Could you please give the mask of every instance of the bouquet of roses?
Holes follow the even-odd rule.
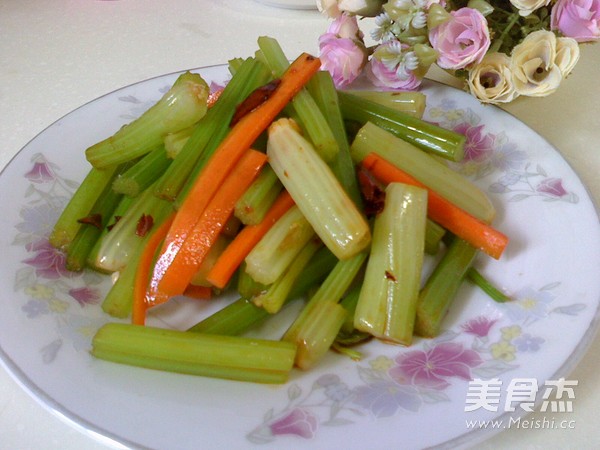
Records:
[[[320,56],[324,68],[331,73],[337,86],[342,87],[349,85],[363,72],[376,87],[388,90],[416,90],[430,67],[434,64],[464,79],[471,94],[486,103],[507,103],[519,96],[542,97],[554,92],[573,69],[579,58],[579,44],[600,39],[600,0],[322,0],[317,0],[318,8],[333,20],[326,32],[319,39]],[[372,26],[370,36],[375,44],[368,47],[358,21],[369,19]]]

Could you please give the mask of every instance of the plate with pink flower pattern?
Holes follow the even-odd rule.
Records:
[[[555,149],[520,121],[495,107],[483,106],[466,93],[428,81],[423,88],[428,97],[425,119],[466,134],[466,159],[453,167],[485,190],[498,211],[495,225],[512,239],[500,261],[481,256],[476,262],[477,269],[512,298],[509,303],[498,304],[472,284],[464,282],[437,339],[417,339],[408,349],[372,341],[359,348],[363,358],[357,361],[331,351],[317,368],[304,372],[294,369],[287,384],[270,386],[158,372],[94,359],[89,353],[91,338],[100,325],[113,320],[101,311],[101,302],[110,284],[109,277],[92,272],[70,273],[64,269],[64,256],[48,244],[48,234],[59,213],[89,169],[83,151],[134,118],[162,96],[178,74],[171,74],[134,84],[87,103],[46,128],[13,159],[0,176],[1,204],[4,257],[0,261],[4,294],[0,300],[0,355],[3,365],[26,390],[42,404],[81,431],[111,444],[136,448],[175,449],[215,448],[378,449],[455,448],[480,442],[494,432],[476,424],[489,420],[514,421],[528,412],[570,407],[567,396],[550,395],[553,386],[565,392],[572,388],[565,379],[589,346],[598,325],[600,293],[600,230],[598,212],[580,179]],[[187,327],[228,299],[193,303],[182,299],[153,320],[161,326]],[[225,65],[197,70],[210,82],[221,85],[228,79]],[[251,333],[276,339],[281,325],[269,321]]]

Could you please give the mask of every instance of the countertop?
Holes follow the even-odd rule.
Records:
[[[251,55],[256,47],[256,38],[262,34],[277,38],[290,56],[306,51],[317,55],[317,38],[327,26],[327,20],[315,10],[295,11],[275,8],[250,0],[134,0],[106,1],[59,0],[53,1],[21,0],[0,2],[0,167],[4,167],[24,145],[50,124],[79,106],[115,89],[155,76],[195,67],[219,64],[234,56]],[[597,70],[600,65],[600,46],[583,45],[580,61],[571,76],[565,80],[557,93],[541,99],[520,99],[503,108],[531,127],[557,148],[580,176],[596,203],[600,205],[600,103],[596,94]],[[0,449],[106,449],[105,445],[77,430],[29,396],[4,369],[0,369]],[[478,448],[500,449],[519,448],[536,449],[597,448],[600,444],[600,429],[597,425],[597,409],[600,404],[600,383],[596,380],[600,369],[600,337],[597,336],[584,358],[568,378],[579,381],[574,409],[569,417],[576,425],[575,429],[557,430],[534,430],[510,429],[481,444]],[[439,70],[431,70],[429,77],[456,86],[456,80]]]

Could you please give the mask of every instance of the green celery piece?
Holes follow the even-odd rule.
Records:
[[[179,131],[192,125],[206,114],[209,91],[209,87],[199,74],[185,72],[179,76],[166,94],[157,102],[137,119],[121,128],[112,136],[86,149],[86,158],[94,167],[102,168],[132,160],[145,154],[163,143],[163,139],[167,134]]]
[[[193,133],[198,124],[194,124],[194,125],[173,133],[166,135],[163,141],[165,148],[166,155],[170,159],[174,159],[179,153]]]
[[[260,283],[252,278],[245,269],[246,269],[246,263],[242,262],[238,271],[237,289],[240,296],[247,299],[251,299],[256,295],[258,295],[268,289],[269,285]]]
[[[225,335],[239,335],[271,316],[265,309],[257,306],[248,298],[242,297],[192,327],[187,331]],[[296,299],[304,295],[314,286],[320,283],[333,268],[338,260],[326,247],[322,247],[313,257],[294,284],[287,297],[286,302]]]
[[[446,233],[446,230],[441,226],[428,218],[427,220],[425,234],[425,251],[427,254],[434,255],[438,253],[442,240]]]
[[[112,317],[124,319],[130,316],[132,311],[134,290],[134,284],[137,273],[138,265],[143,249],[143,245],[139,245],[133,252],[127,265],[119,271],[117,280],[113,283],[102,302],[101,307],[104,312]]]
[[[339,260],[320,286],[285,333],[282,339],[298,343],[298,338],[299,332],[311,322],[319,304],[328,302],[333,303],[338,303],[355,280],[367,257],[367,252],[362,252],[349,259],[345,260]]]
[[[334,302],[323,302],[316,305],[311,315],[311,320],[304,323],[297,333],[297,352],[295,362],[296,366],[303,370],[307,370],[313,367],[327,352],[331,347],[335,340],[348,314],[347,310],[339,304]]]
[[[460,161],[464,155],[465,136],[459,133],[448,130],[420,119],[348,93],[339,91],[340,106],[345,119],[356,121],[362,124],[370,122],[385,129],[404,140],[424,150],[454,161]]]
[[[454,237],[446,252],[426,282],[419,295],[415,325],[415,334],[424,337],[432,338],[438,335],[441,327],[442,320],[446,315],[467,272],[471,266],[478,252],[478,250],[462,239]]]
[[[413,331],[423,263],[427,205],[427,190],[400,183],[392,183],[387,186],[383,211],[375,219],[371,251],[354,317],[355,328],[382,340],[409,346],[412,341]]]
[[[82,225],[78,220],[87,216],[95,202],[102,193],[107,185],[112,182],[117,166],[103,170],[91,168],[86,176],[69,201],[59,217],[52,230],[49,239],[50,244],[54,247],[60,249],[66,249],[75,237]]]
[[[143,240],[137,233],[140,219],[144,216],[150,216],[154,224],[161,223],[167,216],[173,212],[173,207],[171,203],[153,196],[155,185],[151,185],[135,199],[128,210],[112,228],[109,232],[103,235],[92,252],[96,259],[90,263],[99,270],[111,273],[118,271],[125,267],[138,246],[142,245]]]
[[[163,174],[170,164],[172,160],[167,157],[164,144],[162,144],[143,157],[134,165],[114,180],[112,187],[116,192],[132,197],[136,197],[158,179]]]
[[[114,210],[116,209],[120,201],[122,194],[115,192],[109,182],[104,188],[102,192],[92,207],[88,216],[98,215],[99,219],[98,224],[84,224],[79,230],[68,247],[66,254],[66,268],[71,271],[81,271],[86,267],[88,258],[101,235],[103,230],[108,224],[112,218]]]
[[[234,214],[244,225],[254,225],[260,222],[276,199],[283,187],[276,175],[270,166],[266,165],[244,194],[238,201],[235,206]]]
[[[199,122],[186,142],[156,187],[156,195],[162,198],[173,201],[186,195],[189,183],[193,182],[197,174],[229,131],[229,126],[237,105],[243,101],[253,90],[267,82],[270,78],[270,73],[264,65],[251,57],[244,61],[228,83],[216,102]]]
[[[326,118],[338,144],[339,150],[336,156],[329,164],[333,172],[357,207],[362,210],[362,200],[354,166],[350,153],[350,149],[343,117],[341,113],[337,92],[331,75],[326,71],[320,71],[315,74],[308,85],[308,89]]]
[[[284,304],[295,281],[302,273],[305,267],[310,261],[315,253],[322,245],[320,241],[316,240],[310,240],[304,247],[281,275],[263,292],[253,297],[253,303],[263,308],[271,314],[277,313]]]
[[[479,219],[489,223],[494,218],[496,211],[488,196],[478,187],[459,173],[453,170],[438,159],[380,127],[370,122],[360,128],[351,145],[351,154],[355,163],[359,164],[369,153],[374,152],[392,164],[409,174],[432,190]]]
[[[303,88],[292,100],[291,104],[300,125],[313,144],[318,154],[327,162],[332,161],[336,156],[339,151],[338,143],[324,115],[306,88]],[[258,45],[264,58],[276,77],[280,77],[283,74],[290,64],[281,47],[276,39],[269,37],[263,36],[258,38]]]
[[[426,96],[423,92],[409,91],[386,91],[364,90],[346,90],[343,92],[362,98],[398,111],[420,119],[422,119],[426,105]]]
[[[466,275],[469,281],[470,281],[476,285],[490,297],[493,301],[500,303],[504,303],[512,300],[511,298],[500,290],[481,274],[478,270],[473,267],[470,267]]]
[[[292,368],[296,350],[295,346],[287,342],[204,334],[119,323],[108,323],[100,328],[93,338],[91,354],[98,358],[118,363],[158,370],[195,375],[264,383],[285,383]]]
[[[315,233],[312,227],[298,207],[294,205],[279,218],[248,254],[245,259],[245,270],[255,281],[267,285],[275,282],[285,271],[302,250],[308,242],[314,239]]]

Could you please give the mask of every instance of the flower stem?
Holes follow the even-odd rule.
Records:
[[[494,41],[489,50],[490,53],[497,52],[501,47],[507,34],[509,33],[512,28],[518,21],[520,17],[518,12],[514,12],[509,16],[509,20],[506,26],[498,38],[493,40]]]

